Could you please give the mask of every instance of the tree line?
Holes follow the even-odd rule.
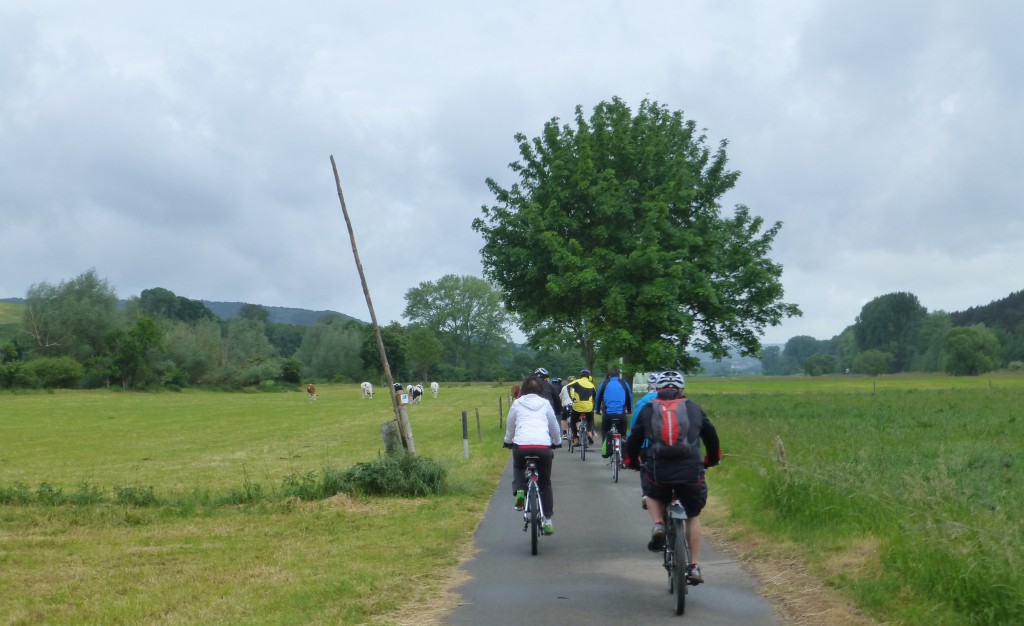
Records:
[[[783,348],[768,345],[760,353],[764,374],[774,375],[804,373],[812,376],[836,373],[856,373],[872,375],[903,372],[943,372],[954,375],[976,375],[1002,368],[1024,370],[1024,292],[1019,292],[986,307],[973,308],[963,313],[929,312],[911,292],[897,292],[880,296],[865,304],[853,323],[832,339],[819,340],[809,336],[792,337]]]
[[[204,304],[161,288],[146,289],[123,306],[111,284],[91,269],[77,277],[57,284],[39,283],[27,290],[19,331],[0,346],[0,388],[68,388],[179,389],[197,385],[229,389],[254,387],[270,389],[307,382],[382,382],[382,368],[371,326],[339,314],[328,314],[309,325],[270,322],[267,307],[244,303],[232,319],[221,319]],[[480,277],[449,275],[407,290],[405,316],[409,324],[392,323],[380,328],[390,367],[396,379],[422,382],[518,379],[542,363],[553,371],[583,367],[581,359],[554,349],[537,350],[513,344],[510,339],[514,317],[504,308],[500,292]]]

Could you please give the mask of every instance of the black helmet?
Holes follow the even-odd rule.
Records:
[[[589,376],[591,375],[591,371],[588,369],[581,369],[580,373],[585,376]]]
[[[681,391],[685,388],[685,383],[683,375],[675,371],[665,371],[658,375],[655,385],[658,390],[661,390],[669,387],[673,387]]]
[[[545,368],[541,367],[536,369],[533,373],[534,376],[545,379],[549,377],[548,371]]]

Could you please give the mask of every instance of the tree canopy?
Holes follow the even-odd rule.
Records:
[[[425,281],[405,293],[406,305],[403,316],[414,324],[433,331],[442,344],[445,354],[456,368],[465,368],[478,375],[496,357],[497,351],[509,342],[509,331],[513,316],[504,308],[501,291],[482,278],[449,274],[434,282]]]
[[[736,206],[731,217],[720,214],[720,197],[733,188],[740,173],[726,169],[726,140],[712,149],[694,121],[645,98],[635,115],[620,98],[598,104],[588,120],[578,105],[573,126],[560,124],[557,117],[546,123],[539,138],[516,134],[521,159],[509,165],[520,180],[507,189],[489,177],[486,182],[497,203],[482,207],[483,217],[475,219],[472,227],[483,236],[482,258],[485,275],[504,291],[506,306],[518,315],[531,342],[544,345],[575,343],[591,368],[598,350],[639,367],[696,367],[698,360],[687,353],[688,346],[723,358],[732,347],[747,355],[757,354],[764,329],[800,312],[795,305],[782,302],[781,267],[766,257],[782,223],[767,226],[744,205]]]
[[[858,348],[863,352],[872,349],[892,354],[894,371],[907,371],[910,367],[911,361],[918,349],[921,329],[927,315],[927,311],[914,294],[906,292],[895,292],[878,297],[864,305],[854,325],[854,333]]]

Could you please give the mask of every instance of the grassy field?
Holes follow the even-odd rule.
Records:
[[[32,503],[0,505],[0,608],[6,624],[280,624],[399,623],[407,608],[432,602],[444,588],[468,544],[507,459],[498,430],[498,397],[506,392],[487,385],[444,388],[438,400],[428,398],[409,409],[418,453],[440,461],[449,471],[450,494],[427,498],[354,498],[342,494],[317,503],[276,496],[285,480],[378,458],[383,450],[378,427],[392,415],[385,395],[363,401],[355,385],[318,385],[319,400],[309,401],[304,392],[250,393],[187,392],[154,394],[73,391],[0,394],[0,492],[28,493]],[[158,504],[139,506],[111,503],[116,494],[151,494]],[[463,458],[461,412],[468,409],[472,431],[470,461]],[[263,494],[243,505],[217,505],[226,494]],[[46,504],[59,491],[62,502],[105,498],[104,504]],[[483,444],[476,442],[475,408],[481,410]]]
[[[289,481],[377,458],[382,450],[378,426],[391,417],[386,397],[362,401],[355,385],[318,385],[320,400],[308,401],[304,392],[218,393],[199,391],[155,394],[79,391],[0,394],[0,496],[21,495],[22,503],[0,504],[0,614],[11,624],[240,624],[417,623],[415,609],[433,603],[451,579],[508,459],[499,444],[498,401],[506,389],[484,384],[443,388],[441,398],[410,407],[418,453],[439,460],[451,473],[446,495],[412,499],[338,496],[313,502],[281,495]],[[1024,513],[1024,376],[936,377],[689,378],[688,393],[704,405],[719,430],[727,457],[710,475],[713,496],[735,533],[762,541],[750,558],[800,558],[816,574],[866,611],[888,624],[1024,624],[1021,518]],[[471,459],[463,460],[461,411],[469,410]],[[475,411],[480,408],[483,443],[477,443]]]
[[[792,550],[817,574],[879,620],[894,624],[1024,624],[1024,546],[1020,521],[1024,515],[1024,376],[960,377],[912,377],[792,379],[694,379],[689,386],[691,397],[705,405],[721,435],[727,456],[724,466],[712,473],[713,492],[726,501],[731,518]]]

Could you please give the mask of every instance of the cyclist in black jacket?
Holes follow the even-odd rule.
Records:
[[[685,384],[683,376],[674,370],[660,373],[656,380],[657,397],[642,408],[625,444],[625,462],[630,469],[641,470],[641,483],[645,504],[653,524],[648,550],[659,551],[665,547],[665,511],[674,487],[687,514],[686,535],[690,547],[692,563],[687,565],[687,580],[694,585],[704,582],[698,564],[701,535],[701,525],[699,516],[707,501],[708,491],[704,476],[704,469],[718,464],[722,458],[718,433],[701,406],[682,395]],[[674,416],[686,416],[687,432],[679,432],[676,426],[683,420]],[[706,453],[702,460],[699,442],[703,442]],[[649,440],[649,446],[644,447],[645,440]]]

